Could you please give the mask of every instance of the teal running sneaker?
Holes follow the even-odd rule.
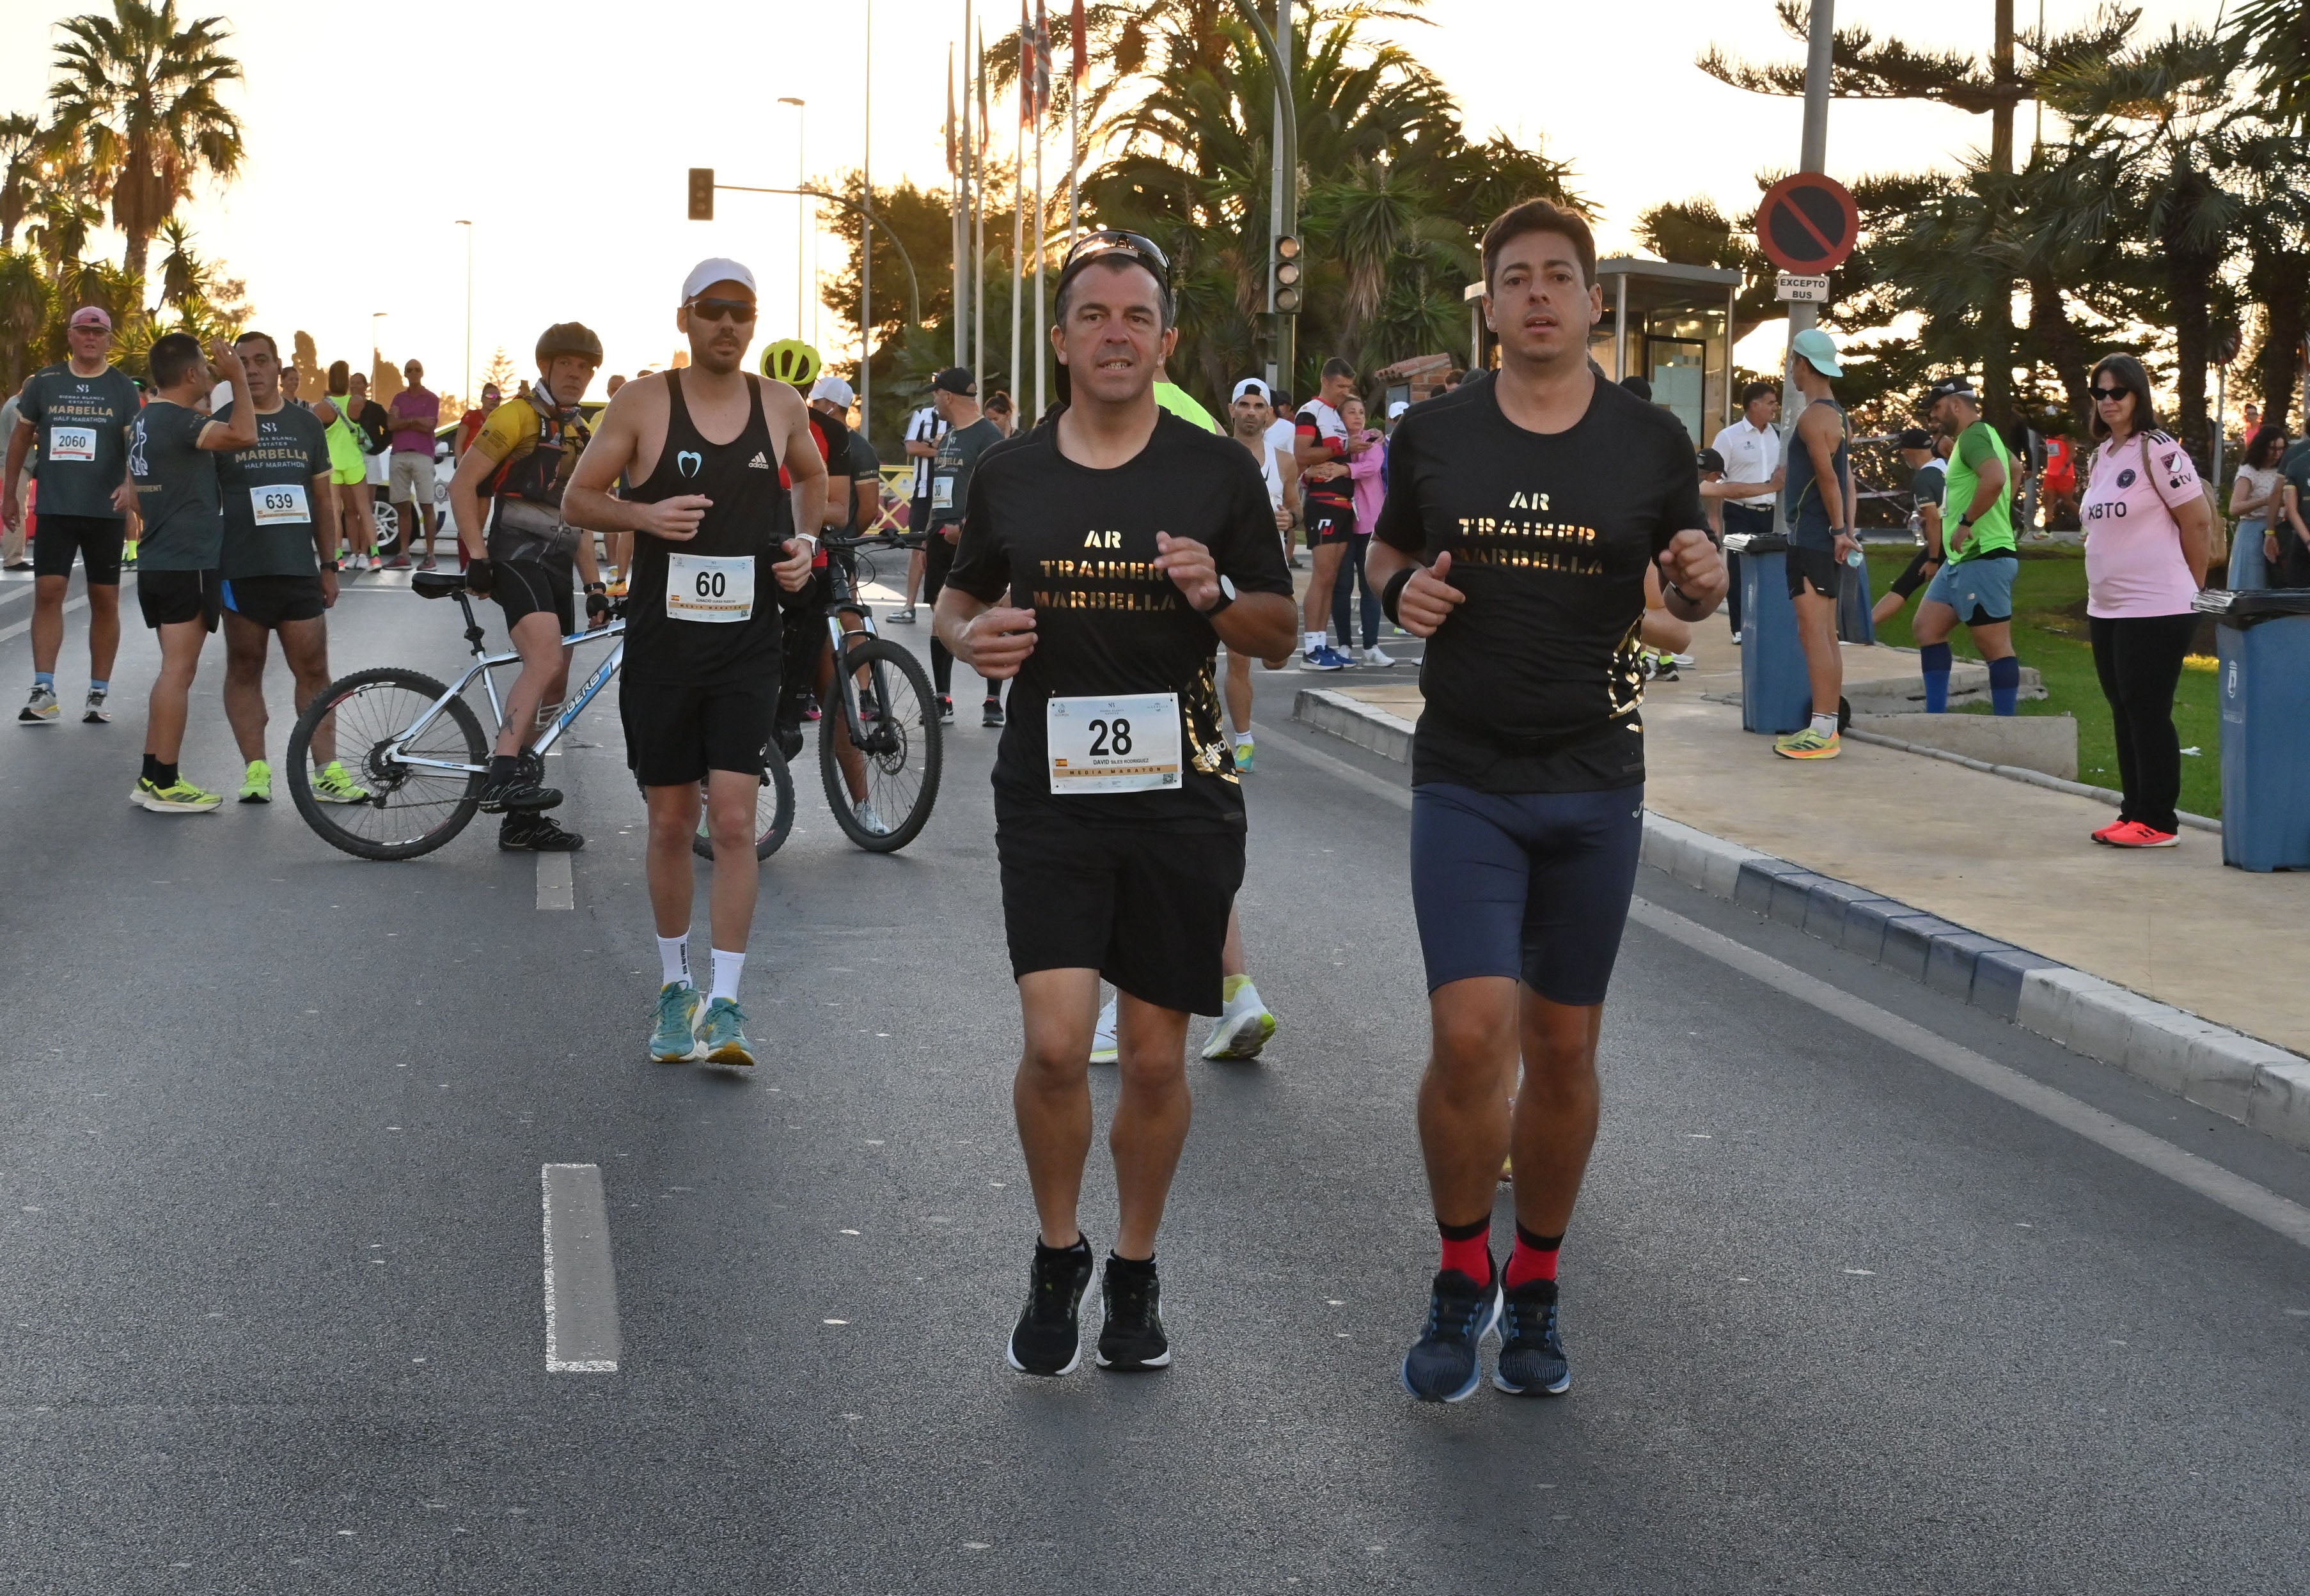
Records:
[[[699,1056],[695,1031],[703,1003],[701,996],[691,984],[678,981],[663,985],[658,995],[656,1025],[650,1042],[651,1057],[656,1062],[686,1062]]]
[[[746,1019],[742,1010],[734,1000],[718,998],[712,1000],[699,1031],[697,1044],[704,1062],[728,1065],[752,1066],[757,1061],[742,1029]]]

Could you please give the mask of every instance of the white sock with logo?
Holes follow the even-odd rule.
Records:
[[[716,949],[711,950],[712,983],[710,1000],[727,1000],[736,1002],[739,982],[746,955],[742,952],[731,952]]]
[[[1326,639],[1326,633],[1320,631],[1304,633],[1304,651],[1308,654],[1316,653],[1324,646]]]
[[[661,936],[656,939],[662,960],[662,985],[690,981],[688,957],[688,939],[686,932],[674,939]]]
[[[1838,716],[1836,713],[1817,714],[1811,716],[1811,729],[1822,737],[1835,736],[1838,731]]]

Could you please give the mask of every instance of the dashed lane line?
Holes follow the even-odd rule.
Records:
[[[574,909],[574,876],[570,855],[565,853],[541,853],[536,855],[536,908],[541,911]]]
[[[616,1373],[622,1351],[604,1186],[599,1166],[591,1164],[547,1164],[542,1167],[545,1360],[549,1373]]]

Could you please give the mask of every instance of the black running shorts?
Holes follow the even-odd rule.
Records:
[[[778,688],[777,677],[767,671],[758,680],[704,688],[624,682],[621,690],[621,715],[628,747],[630,768],[644,787],[695,784],[713,769],[760,776],[764,768],[763,750],[770,737]]]
[[[212,634],[218,629],[221,601],[221,580],[216,569],[197,571],[178,570],[141,570],[137,585],[138,601],[147,627],[155,629],[164,626],[198,621]]]
[[[1229,915],[1245,872],[1245,842],[1240,833],[1181,831],[1130,825],[1091,825],[1049,808],[998,801],[996,837],[1006,930],[1014,977],[1055,968],[1094,968],[1121,990],[1151,1005],[1215,1016],[1223,1009],[1222,956]]]
[[[1355,534],[1355,516],[1352,507],[1333,505],[1311,499],[1305,505],[1307,545],[1311,547],[1343,543]]]
[[[1832,551],[1792,545],[1785,555],[1787,591],[1792,599],[1801,596],[1809,584],[1813,592],[1825,598],[1835,599],[1840,595],[1843,565]]]
[[[85,568],[87,582],[92,585],[119,585],[126,526],[123,518],[43,514],[36,516],[33,539],[35,577],[70,576],[76,555]]]
[[[551,613],[555,619],[561,635],[567,637],[576,629],[574,565],[547,561],[508,560],[493,562],[492,595],[503,613],[509,632],[517,622],[534,613]]]
[[[225,579],[221,585],[221,609],[265,629],[277,629],[282,623],[318,619],[326,612],[319,572],[302,575],[265,575]]]
[[[1940,568],[1940,562],[1933,559],[1929,551],[1920,549],[1890,585],[1889,591],[1906,600],[1914,594],[1917,589],[1926,584]]]

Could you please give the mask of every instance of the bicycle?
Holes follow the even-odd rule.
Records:
[[[942,731],[927,674],[911,653],[875,634],[871,607],[858,597],[849,558],[864,544],[903,550],[921,547],[922,534],[876,533],[856,536],[829,533],[821,540],[828,552],[829,597],[823,610],[838,690],[822,708],[819,739],[821,783],[837,823],[855,845],[873,852],[895,852],[918,837],[932,813],[942,769]]]
[[[498,731],[506,713],[493,677],[497,668],[520,664],[518,653],[489,654],[462,573],[419,572],[411,585],[422,599],[455,598],[465,621],[464,635],[475,661],[451,686],[406,667],[380,667],[342,677],[314,697],[289,735],[286,774],[291,798],[308,826],[328,844],[357,857],[387,862],[418,857],[444,846],[462,831],[477,811],[492,743],[464,695],[479,678]],[[612,642],[608,655],[525,754],[540,759],[565,734],[617,672],[623,659],[625,622],[614,607],[608,625],[565,637],[565,645]],[[767,762],[757,811],[757,856],[766,858],[784,843],[795,809],[792,778],[781,756]],[[326,722],[334,731],[337,755],[368,795],[356,802],[323,804],[310,790],[311,742]]]

